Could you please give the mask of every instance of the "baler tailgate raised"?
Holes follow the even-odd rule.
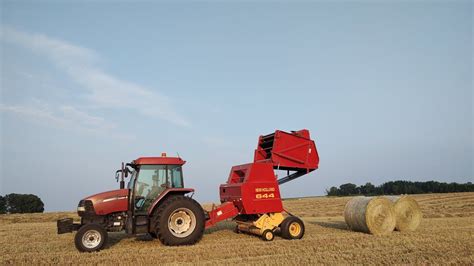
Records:
[[[304,129],[299,131],[294,131],[290,133],[278,130],[271,134],[260,136],[257,148],[255,151],[254,162],[272,162],[274,169],[295,171],[306,170],[308,172],[317,169],[319,161],[319,158],[314,141],[310,137],[309,131]]]

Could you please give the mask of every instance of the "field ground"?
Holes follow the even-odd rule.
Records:
[[[265,242],[254,236],[243,234],[236,234],[232,231],[235,225],[231,222],[224,222],[216,227],[206,231],[202,240],[194,246],[171,247],[163,246],[159,241],[146,237],[128,237],[122,233],[110,233],[109,244],[106,249],[96,253],[79,253],[74,247],[73,234],[57,235],[55,219],[66,217],[75,217],[75,213],[56,213],[13,215],[0,215],[0,264],[104,264],[129,263],[150,264],[154,263],[189,264],[233,264],[237,263],[254,264],[340,264],[344,263],[373,264],[474,264],[473,250],[474,216],[474,193],[452,193],[448,194],[427,194],[414,196],[422,208],[424,218],[417,232],[407,233],[394,232],[388,236],[377,236],[349,231],[342,216],[344,205],[351,197],[334,198],[330,197],[319,197],[287,200],[283,202],[287,209],[304,220],[306,227],[306,234],[302,240],[288,241],[276,236],[273,242]]]

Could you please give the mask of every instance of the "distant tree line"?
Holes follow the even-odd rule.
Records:
[[[375,186],[369,182],[364,185],[358,186],[354,184],[350,183],[340,185],[339,188],[333,187],[326,189],[326,194],[329,196],[339,196],[362,195],[370,196],[371,195],[388,195],[411,194],[436,193],[463,192],[474,192],[474,184],[470,182],[461,184],[457,183],[446,183],[434,181],[419,182],[405,181],[400,180],[398,181],[392,181],[384,183],[378,186]]]
[[[0,214],[11,213],[36,213],[44,211],[44,204],[41,199],[37,196],[32,194],[18,194],[12,193],[4,196],[0,196]]]

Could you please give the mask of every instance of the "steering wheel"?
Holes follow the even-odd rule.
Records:
[[[145,201],[145,197],[143,196],[135,196],[135,208],[139,209],[144,205]]]

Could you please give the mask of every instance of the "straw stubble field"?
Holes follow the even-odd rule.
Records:
[[[147,237],[128,237],[121,233],[110,234],[110,242],[106,249],[100,252],[87,254],[76,252],[73,241],[73,234],[56,235],[55,219],[66,216],[75,217],[74,213],[55,213],[20,215],[0,215],[0,264],[36,264],[40,263],[75,264],[103,264],[130,263],[149,264],[153,263],[224,264],[246,263],[257,264],[312,264],[316,263],[331,264],[351,263],[380,264],[473,264],[474,222],[474,193],[452,193],[450,194],[430,194],[414,196],[422,209],[424,217],[417,231],[406,233],[394,232],[387,236],[377,236],[349,231],[344,222],[343,214],[344,206],[350,197],[337,198],[321,197],[287,200],[283,203],[289,211],[303,218],[306,226],[306,234],[302,240],[290,241],[276,237],[273,242],[265,242],[254,236],[233,233],[233,222],[225,222],[214,228],[207,230],[202,240],[194,246],[174,247],[163,246],[160,242]]]

